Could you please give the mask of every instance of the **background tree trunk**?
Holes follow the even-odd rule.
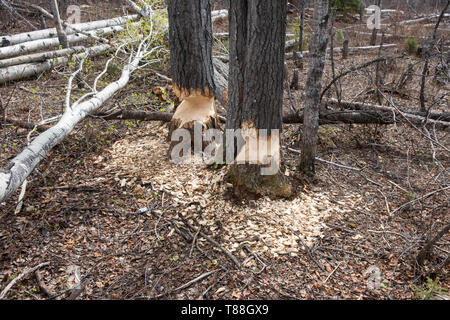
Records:
[[[58,4],[57,0],[50,0],[50,4],[54,18],[55,27],[57,31],[59,42],[63,49],[68,48],[69,44],[68,46],[67,36],[63,28],[60,16]]]
[[[242,137],[246,137],[247,143],[240,149],[231,150],[236,156],[236,163],[230,167],[227,178],[233,185],[236,196],[252,195],[267,195],[273,197],[291,195],[291,188],[286,182],[283,175],[279,173],[280,157],[279,153],[280,137],[276,132],[280,133],[282,126],[282,109],[286,20],[287,1],[246,0],[230,0],[230,55],[229,104],[227,112],[227,129],[242,129]],[[276,168],[275,173],[265,175],[261,170],[263,166],[271,166]],[[259,146],[259,150],[249,150],[252,142]],[[227,152],[230,152],[230,142],[227,138]],[[262,130],[267,129],[267,135]],[[274,134],[276,138],[272,139]]]
[[[319,117],[320,97],[322,85],[322,77],[325,63],[328,38],[327,37],[327,27],[329,18],[328,9],[328,0],[319,0],[315,2],[313,29],[313,33],[310,46],[310,63],[306,85],[304,115],[304,131],[302,141],[302,152],[300,166],[304,172],[314,174],[315,170],[315,161],[317,145],[317,135],[319,124]]]
[[[372,34],[370,44],[371,46],[375,46],[376,45],[376,41],[378,32],[378,29],[375,27],[372,32]],[[382,4],[382,0],[378,0],[377,5],[381,9]]]

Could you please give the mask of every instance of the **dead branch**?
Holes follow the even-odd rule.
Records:
[[[427,243],[422,249],[419,253],[417,257],[417,262],[419,266],[423,266],[425,260],[430,254],[433,248],[437,241],[443,237],[446,233],[450,231],[450,224],[447,224],[436,236],[429,241]]]
[[[4,298],[8,292],[12,287],[15,283],[22,279],[22,278],[28,274],[32,273],[41,268],[50,264],[50,262],[44,262],[34,267],[29,269],[25,269],[22,273],[11,281],[0,294],[0,300]]]
[[[41,274],[39,270],[36,270],[35,273],[36,279],[38,283],[38,285],[40,289],[43,293],[49,297],[54,296],[54,293],[46,286],[44,282]]]
[[[205,273],[186,283],[181,286],[174,289],[167,293],[163,293],[156,296],[157,298],[173,293],[184,289],[187,288],[193,284],[200,281],[209,276],[219,271],[220,270],[214,270]]]
[[[185,225],[195,232],[199,232],[199,235],[206,239],[209,242],[213,245],[221,250],[240,270],[241,266],[241,265],[234,255],[228,250],[222,246],[216,241],[201,231],[193,226],[179,213],[178,214],[179,218],[182,220]]]

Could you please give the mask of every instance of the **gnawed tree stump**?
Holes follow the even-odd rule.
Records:
[[[292,189],[286,178],[280,171],[280,139],[282,124],[282,106],[284,71],[284,59],[285,45],[284,41],[286,12],[287,1],[272,1],[260,0],[250,1],[239,0],[230,2],[230,24],[229,28],[230,40],[230,76],[229,101],[226,126],[227,132],[226,142],[227,162],[230,153],[234,159],[225,178],[233,185],[234,194],[240,198],[247,198],[251,196],[288,197],[292,195]],[[241,143],[235,144],[235,139]],[[227,133],[232,132],[232,136]]]
[[[215,104],[216,87],[214,79],[214,70],[212,58],[212,36],[211,5],[210,0],[187,1],[181,0],[168,0],[168,6],[170,54],[171,58],[171,73],[174,84],[172,89],[182,102],[178,107],[169,125],[169,132],[168,139],[171,143],[169,149],[169,157],[178,141],[171,141],[174,131],[180,129],[188,129],[191,133],[192,142],[194,145],[194,124],[200,124],[204,129],[217,127],[217,114]]]

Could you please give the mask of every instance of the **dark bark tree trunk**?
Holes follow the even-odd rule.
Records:
[[[282,126],[282,115],[286,18],[287,1],[245,0],[230,0],[230,31],[230,58],[229,101],[226,128],[235,131],[241,129],[238,140],[244,138],[246,142],[242,148],[234,147],[234,137],[227,137],[227,155],[231,154],[235,161],[230,167],[227,177],[228,181],[233,183],[235,194],[241,197],[250,195],[275,197],[282,196],[287,197],[291,195],[291,189],[284,177],[279,171],[280,161],[280,133]],[[269,167],[273,169],[265,171]]]
[[[57,31],[59,42],[63,49],[65,49],[69,47],[67,36],[63,28],[60,16],[58,4],[57,0],[50,0],[50,5],[54,18],[55,27]]]
[[[450,0],[448,0],[446,4],[442,10],[437,22],[434,28],[430,39],[427,44],[427,50],[425,50],[425,61],[422,73],[421,80],[421,84],[419,100],[420,104],[420,112],[426,112],[425,99],[425,90],[427,74],[428,74],[431,55],[431,53],[434,49],[434,46],[436,42],[437,31],[446,11],[450,5]]]
[[[299,51],[302,52],[303,52],[304,26],[304,22],[305,4],[305,0],[301,0],[301,9],[300,16],[299,36]]]
[[[359,15],[360,17],[360,21],[362,22],[364,18],[365,8],[365,4],[363,0],[361,0],[360,3],[360,11]]]
[[[376,45],[376,41],[378,32],[378,29],[375,27],[372,32],[372,34],[370,44],[371,46],[375,46]],[[377,5],[381,9],[382,4],[382,0],[378,0]]]
[[[328,9],[328,0],[317,0],[315,4],[314,12],[313,33],[310,46],[310,62],[307,80],[306,84],[304,116],[304,131],[302,139],[302,151],[300,164],[300,168],[306,173],[311,174],[315,174],[315,161],[317,145],[317,135],[319,124],[319,112],[322,83],[322,78],[326,57],[327,41],[327,27],[329,18]]]
[[[181,128],[193,129],[195,123],[199,123],[204,127],[208,128],[215,127],[217,122],[217,116],[214,97],[215,88],[212,55],[212,35],[211,0],[168,0],[169,35],[171,66],[171,73],[173,81],[173,89],[182,102],[178,107],[169,126],[169,141],[174,130]]]
[[[347,59],[348,58],[349,50],[349,40],[347,39],[345,39],[343,43],[342,56],[343,59]]]

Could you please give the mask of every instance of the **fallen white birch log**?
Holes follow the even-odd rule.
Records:
[[[398,25],[407,25],[422,22],[424,21],[428,21],[434,19],[439,18],[440,15],[438,14],[434,14],[436,15],[433,15],[416,19],[403,21],[399,22]],[[450,17],[450,14],[444,14],[444,17]]]
[[[46,52],[38,53],[6,59],[0,61],[0,69],[12,66],[29,63],[40,62],[44,62],[49,59],[79,52],[86,49],[85,47],[81,46],[78,46],[66,49],[65,49]]]
[[[223,20],[228,18],[228,10],[224,9],[225,10],[216,10],[211,12],[211,15],[212,23],[214,23],[218,21]]]
[[[24,79],[31,77],[36,76],[44,72],[48,71],[57,66],[64,65],[71,61],[71,58],[66,55],[57,58],[49,59],[44,62],[40,63],[29,63],[11,66],[9,67],[0,69],[0,84],[6,83],[6,82]],[[106,51],[112,48],[108,45],[99,45],[88,49],[91,56],[97,56]],[[71,50],[75,48],[70,49],[65,50]]]
[[[380,46],[378,45],[376,46],[354,47],[349,47],[349,52],[367,51],[374,50],[379,50]],[[385,44],[384,46],[383,44],[383,49],[388,48],[392,48],[397,47],[397,44]],[[289,59],[293,59],[295,55],[295,53],[287,53],[285,57],[289,60]],[[333,52],[335,53],[337,52],[341,52],[343,48],[341,47],[336,47],[338,48],[334,48]],[[303,51],[302,53],[303,57],[305,57],[309,55],[309,51]],[[328,53],[332,52],[331,51],[328,47],[327,52]]]
[[[124,67],[120,79],[110,84],[101,91],[97,93],[90,99],[77,105],[76,107],[71,108],[67,108],[62,117],[57,124],[38,136],[0,171],[0,203],[2,202],[16,190],[20,187],[25,180],[39,163],[43,160],[49,151],[71,133],[75,126],[92,112],[96,110],[107,100],[113,96],[116,92],[125,87],[129,80],[131,75],[138,67],[141,60],[145,55],[146,51],[139,51],[132,61]]]
[[[9,36],[1,36],[0,41],[2,43],[2,47],[15,45],[21,43],[43,39],[52,38],[57,37],[57,32],[55,28],[49,28],[49,29],[34,31],[26,33],[22,33]],[[69,25],[74,28],[80,31],[89,31],[111,27],[125,24],[127,22],[138,17],[137,15],[130,15],[121,17],[104,20],[95,21],[84,23]],[[68,35],[77,33],[78,32],[70,28],[66,28],[65,32]]]
[[[0,48],[0,59],[3,59],[16,56],[30,53],[34,51],[43,49],[48,48],[57,47],[59,46],[59,42],[58,38],[51,38],[47,39],[42,39],[28,42],[7,47]],[[114,27],[109,27],[87,32],[88,33],[94,35],[105,35],[124,30],[124,26],[112,26]],[[80,42],[88,39],[89,36],[81,34],[73,34],[67,37],[70,44],[71,43]]]

